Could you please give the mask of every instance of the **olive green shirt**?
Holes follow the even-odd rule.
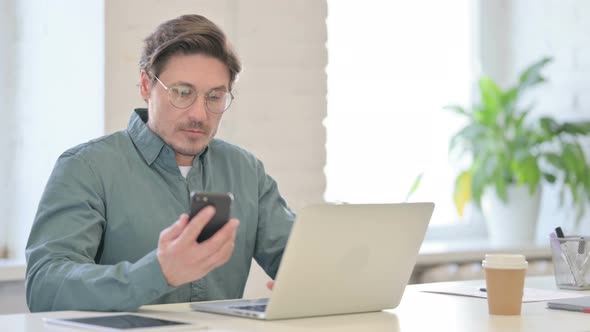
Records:
[[[242,297],[252,258],[256,260],[269,275],[274,279],[295,216],[279,193],[276,182],[266,173],[261,162],[245,150],[215,138],[194,160],[192,167],[186,178],[182,176],[175,159],[175,152],[146,126],[147,109],[137,109],[132,115],[127,129],[72,148],[59,157],[42,196],[27,245],[26,297],[30,311],[69,310],[130,311],[146,304],[201,301]],[[178,219],[179,215],[189,211],[189,197],[191,191],[232,192],[234,197],[230,217],[240,219],[233,255],[230,260],[201,279],[175,288],[167,285],[155,253],[160,232]]]

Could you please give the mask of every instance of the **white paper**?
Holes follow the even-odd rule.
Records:
[[[537,302],[568,298],[573,298],[587,296],[587,295],[575,293],[558,291],[530,288],[524,288],[523,303],[530,302]],[[423,292],[445,294],[482,298],[487,298],[487,293],[480,290],[480,287],[468,286],[446,285],[434,285],[430,288],[419,289]],[[485,285],[481,286],[485,288]]]

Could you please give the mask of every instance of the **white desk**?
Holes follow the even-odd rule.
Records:
[[[386,331],[390,332],[403,331],[546,331],[554,332],[581,331],[590,329],[590,314],[546,309],[545,302],[523,303],[522,316],[490,316],[487,312],[487,303],[485,299],[427,293],[420,292],[421,285],[412,285],[407,288],[400,306],[394,310],[383,312],[266,322],[190,311],[187,303],[179,304],[144,306],[140,311],[157,317],[175,319],[192,320],[206,324],[210,331],[271,331],[284,332],[311,331]],[[5,331],[36,331],[58,331],[57,327],[44,326],[41,317],[75,317],[91,315],[105,315],[102,313],[74,312],[59,312],[10,315],[0,316],[0,330]],[[555,289],[553,277],[533,277],[526,280],[526,287],[550,289]],[[452,282],[459,284],[483,285],[483,281]],[[65,329],[61,331],[75,331],[75,329]]]

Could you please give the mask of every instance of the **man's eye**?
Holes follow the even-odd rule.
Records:
[[[193,94],[193,90],[191,88],[187,87],[172,87],[171,90],[174,96],[181,98],[185,98],[189,97]]]
[[[210,100],[216,100],[223,99],[225,95],[226,91],[222,90],[214,90],[208,93],[207,97]]]

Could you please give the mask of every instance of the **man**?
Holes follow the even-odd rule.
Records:
[[[186,15],[163,23],[146,39],[140,62],[140,94],[147,104],[147,109],[137,109],[132,114],[127,129],[83,144],[66,151],[58,160],[41,199],[26,250],[27,261],[26,292],[30,311],[79,310],[130,311],[144,304],[199,301],[242,297],[252,257],[274,278],[295,216],[279,194],[275,181],[267,175],[260,161],[244,150],[214,138],[224,112],[229,108],[233,98],[231,91],[241,67],[223,32],[212,22],[199,15]],[[191,191],[233,192],[232,219],[208,240],[199,243],[195,240],[216,211],[209,206],[189,221],[186,213],[189,209],[189,195]]]

